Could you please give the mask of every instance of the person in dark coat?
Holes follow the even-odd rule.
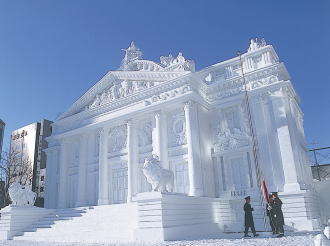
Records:
[[[269,197],[269,201],[267,205],[266,206],[266,213],[269,218],[270,225],[272,230],[273,235],[274,234],[278,233],[276,231],[276,227],[274,221],[274,215],[272,207],[273,203],[272,196],[270,193]]]
[[[279,234],[278,237],[283,237],[284,235],[284,227],[283,229],[284,223],[284,218],[282,210],[282,202],[278,196],[276,192],[272,193],[272,209],[271,209],[273,214],[274,222],[276,228],[276,232]]]
[[[245,232],[244,236],[247,237],[251,237],[248,234],[249,229],[250,227],[252,232],[254,236],[255,237],[259,235],[257,234],[254,226],[254,222],[252,213],[253,209],[251,206],[250,201],[251,201],[250,196],[248,196],[244,198],[245,200],[244,208],[245,216]]]

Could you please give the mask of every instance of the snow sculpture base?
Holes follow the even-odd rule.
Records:
[[[285,221],[286,228],[287,230],[308,231],[312,231],[320,229],[320,220],[318,212],[319,211],[318,206],[318,198],[316,194],[311,191],[305,190],[299,190],[301,191],[289,192],[285,192],[279,193],[279,197],[280,197],[283,203],[282,209]]]
[[[1,215],[0,222],[0,240],[5,240],[12,239],[16,235],[20,233],[27,227],[40,219],[45,216],[52,213],[53,210],[35,207],[33,206],[8,206],[0,210]]]
[[[213,212],[213,203],[214,199],[202,197],[191,197],[181,194],[174,194],[170,193],[166,194],[162,194],[159,192],[138,193],[134,200],[138,203],[138,227],[135,233],[135,239],[138,241],[160,241],[204,238],[218,236],[221,234],[220,226],[216,223],[214,223]]]

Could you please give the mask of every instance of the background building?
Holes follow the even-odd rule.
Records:
[[[4,132],[5,126],[5,122],[3,122],[0,118],[0,158],[1,156],[3,142]]]
[[[43,151],[47,146],[47,142],[43,139],[51,135],[51,121],[44,119],[40,122],[37,122],[23,127],[12,132],[11,136],[11,140],[10,147],[11,151],[16,151],[22,154],[22,157],[27,158],[31,163],[33,171],[32,186],[32,190],[37,193],[36,206],[43,206],[44,196],[44,184],[45,176],[46,160],[46,156]]]

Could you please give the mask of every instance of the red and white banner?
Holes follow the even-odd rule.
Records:
[[[267,201],[268,204],[269,202],[269,195],[265,180],[263,180],[261,184],[261,190],[264,197],[265,201]]]

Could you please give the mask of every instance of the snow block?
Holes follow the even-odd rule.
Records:
[[[294,192],[287,193],[285,192],[279,193],[279,197],[280,197],[283,203],[282,208],[286,227],[292,230],[303,231],[312,231],[320,229],[320,218],[318,206],[317,198],[316,194],[311,191],[305,190],[301,190]]]
[[[170,240],[194,239],[211,237],[221,234],[220,224],[215,223],[213,208],[215,199],[203,197],[192,197],[181,194],[163,194],[156,192],[138,193],[134,200],[138,203],[138,225],[135,234],[135,239],[138,241],[151,241],[156,242]]]

